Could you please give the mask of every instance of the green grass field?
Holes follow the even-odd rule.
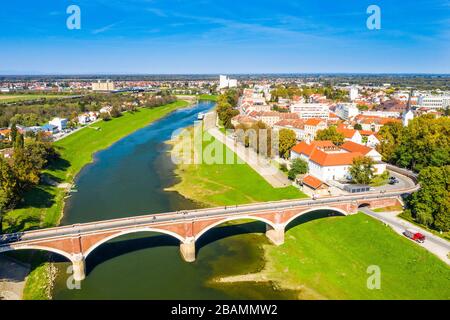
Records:
[[[258,202],[284,200],[307,197],[295,187],[278,188],[274,188],[247,164],[196,164],[190,165],[182,164],[177,168],[176,172],[182,181],[171,189],[176,191],[188,198],[209,206],[234,205]],[[212,141],[203,143],[204,148],[216,140],[206,134]],[[231,152],[226,146],[222,145],[224,156],[226,151]]]
[[[199,96],[199,100],[200,100],[217,101],[218,97],[217,95],[211,95],[203,94]]]
[[[381,223],[361,213],[353,216],[326,218],[298,225],[287,232],[285,244],[279,247],[266,246],[266,254],[267,264],[264,273],[282,287],[300,290],[300,297],[316,299],[450,299],[450,268],[443,262],[429,252],[397,234]],[[367,268],[373,265],[379,266],[381,271],[381,290],[369,290],[366,285],[368,277]]]

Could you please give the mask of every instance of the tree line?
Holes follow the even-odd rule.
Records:
[[[384,160],[392,164],[418,172],[421,189],[407,199],[408,210],[405,211],[405,215],[426,226],[442,232],[450,231],[450,118],[446,117],[436,118],[432,115],[423,115],[412,120],[407,127],[397,123],[390,123],[382,127],[379,133],[381,142],[377,149],[382,155]]]

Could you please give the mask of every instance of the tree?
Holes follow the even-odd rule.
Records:
[[[342,145],[344,142],[345,136],[341,133],[337,132],[336,126],[332,126],[326,129],[317,131],[316,140],[323,141],[331,141],[336,145]]]
[[[372,180],[375,175],[375,171],[374,162],[372,158],[368,157],[356,157],[353,161],[352,166],[348,169],[354,183],[367,185],[371,183]]]
[[[16,139],[18,132],[17,128],[15,124],[14,123],[11,127],[10,138],[10,139],[13,143],[17,140]]]
[[[111,117],[116,118],[121,116],[122,115],[118,107],[114,106],[111,110],[110,115]]]
[[[354,125],[354,129],[357,130],[362,130],[363,129],[361,124],[357,123]]]
[[[434,166],[438,167],[450,164],[450,118],[444,117],[436,118],[432,115],[423,115],[412,120],[407,127],[403,127],[400,123],[389,123],[381,128],[379,133],[381,142],[377,149],[383,156],[384,161],[419,172],[423,169],[429,166]]]
[[[446,232],[450,230],[450,166],[445,166],[441,167],[429,167],[421,171],[418,179],[422,189],[410,196],[408,202],[413,218],[419,223],[435,229],[437,230]]]
[[[22,134],[18,133],[14,142],[13,141],[13,145],[14,149],[20,149],[24,148],[24,136]]]
[[[110,121],[111,119],[111,117],[109,113],[105,112],[101,113],[100,114],[100,118],[104,121]]]
[[[297,141],[296,138],[296,134],[293,130],[287,129],[281,129],[279,132],[279,154],[281,158],[288,159],[290,156],[290,150],[295,146]]]
[[[302,174],[306,174],[308,171],[308,166],[307,162],[299,158],[297,158],[292,161],[291,169],[288,174],[289,179],[291,180],[295,180],[296,176]]]

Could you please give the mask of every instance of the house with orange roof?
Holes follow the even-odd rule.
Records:
[[[11,129],[7,128],[5,129],[1,129],[0,132],[0,140],[10,140],[10,137]]]
[[[304,120],[300,119],[283,119],[275,124],[273,127],[274,131],[279,131],[283,129],[288,129],[294,131],[296,135],[297,140],[302,141],[300,140],[304,140],[305,134],[304,126],[305,126]]]
[[[383,174],[386,170],[386,164],[382,162],[381,155],[374,149],[349,141],[346,142],[339,148],[330,141],[314,141],[310,143],[303,141],[292,148],[291,153],[291,161],[298,158],[307,161],[310,175],[324,182],[336,180],[345,180],[350,178],[349,169],[352,165],[355,158],[365,156],[372,158],[375,162],[376,174]]]
[[[359,115],[355,117],[355,119],[356,123],[361,124],[362,130],[367,131],[378,132],[381,128],[383,126],[389,123],[402,123],[401,119],[389,118],[378,117],[374,116],[369,116]]]
[[[312,141],[314,140],[316,136],[318,131],[323,130],[327,128],[327,124],[326,120],[317,118],[310,118],[312,119],[308,119],[305,123],[305,127],[306,137],[304,140]]]
[[[342,126],[338,126],[340,127],[337,127],[337,132],[340,133],[344,136],[344,140],[347,141],[352,141],[359,144],[362,144],[362,137],[359,131],[358,130],[346,128]]]
[[[377,134],[372,131],[359,130],[360,133],[362,137],[362,144],[363,144],[369,147],[374,148],[378,145],[380,144],[380,140],[378,139]]]

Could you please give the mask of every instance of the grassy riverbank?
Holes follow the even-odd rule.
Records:
[[[179,164],[175,172],[181,181],[169,190],[176,191],[188,198],[208,206],[234,205],[258,202],[284,200],[306,197],[303,193],[296,188],[291,186],[284,188],[274,188],[247,164]],[[203,142],[203,150],[217,141],[205,132],[205,138],[211,140]],[[222,152],[223,157],[230,151],[226,146],[222,145]],[[176,146],[172,152],[177,152]]]
[[[300,297],[307,298],[332,299],[450,299],[450,268],[431,253],[400,236],[379,222],[361,213],[355,216],[327,218],[302,224],[291,229],[286,234],[286,243],[280,247],[265,246],[266,268],[262,273],[265,277],[274,281],[282,288],[299,289]],[[379,266],[381,271],[381,290],[369,290],[366,285],[368,277],[367,268],[373,265]]]
[[[151,109],[142,108],[133,113],[128,112],[119,117],[107,122],[101,121],[83,129],[55,143],[55,146],[61,154],[61,159],[46,171],[47,175],[62,185],[71,183],[80,170],[92,161],[95,153],[108,147],[122,138],[180,108],[186,107],[188,103],[184,101],[179,101],[171,104]],[[7,213],[4,218],[4,230],[9,232],[57,226],[62,216],[66,189],[42,184],[25,194],[23,202],[14,210]],[[47,287],[46,278],[40,275],[49,267],[44,264],[34,264],[39,258],[33,258],[31,262],[35,267],[28,277],[24,298],[29,299],[40,299],[46,295],[42,293]]]
[[[199,100],[202,101],[202,100],[205,101],[212,101],[216,102],[218,98],[218,95],[213,95],[203,94],[199,96]]]

